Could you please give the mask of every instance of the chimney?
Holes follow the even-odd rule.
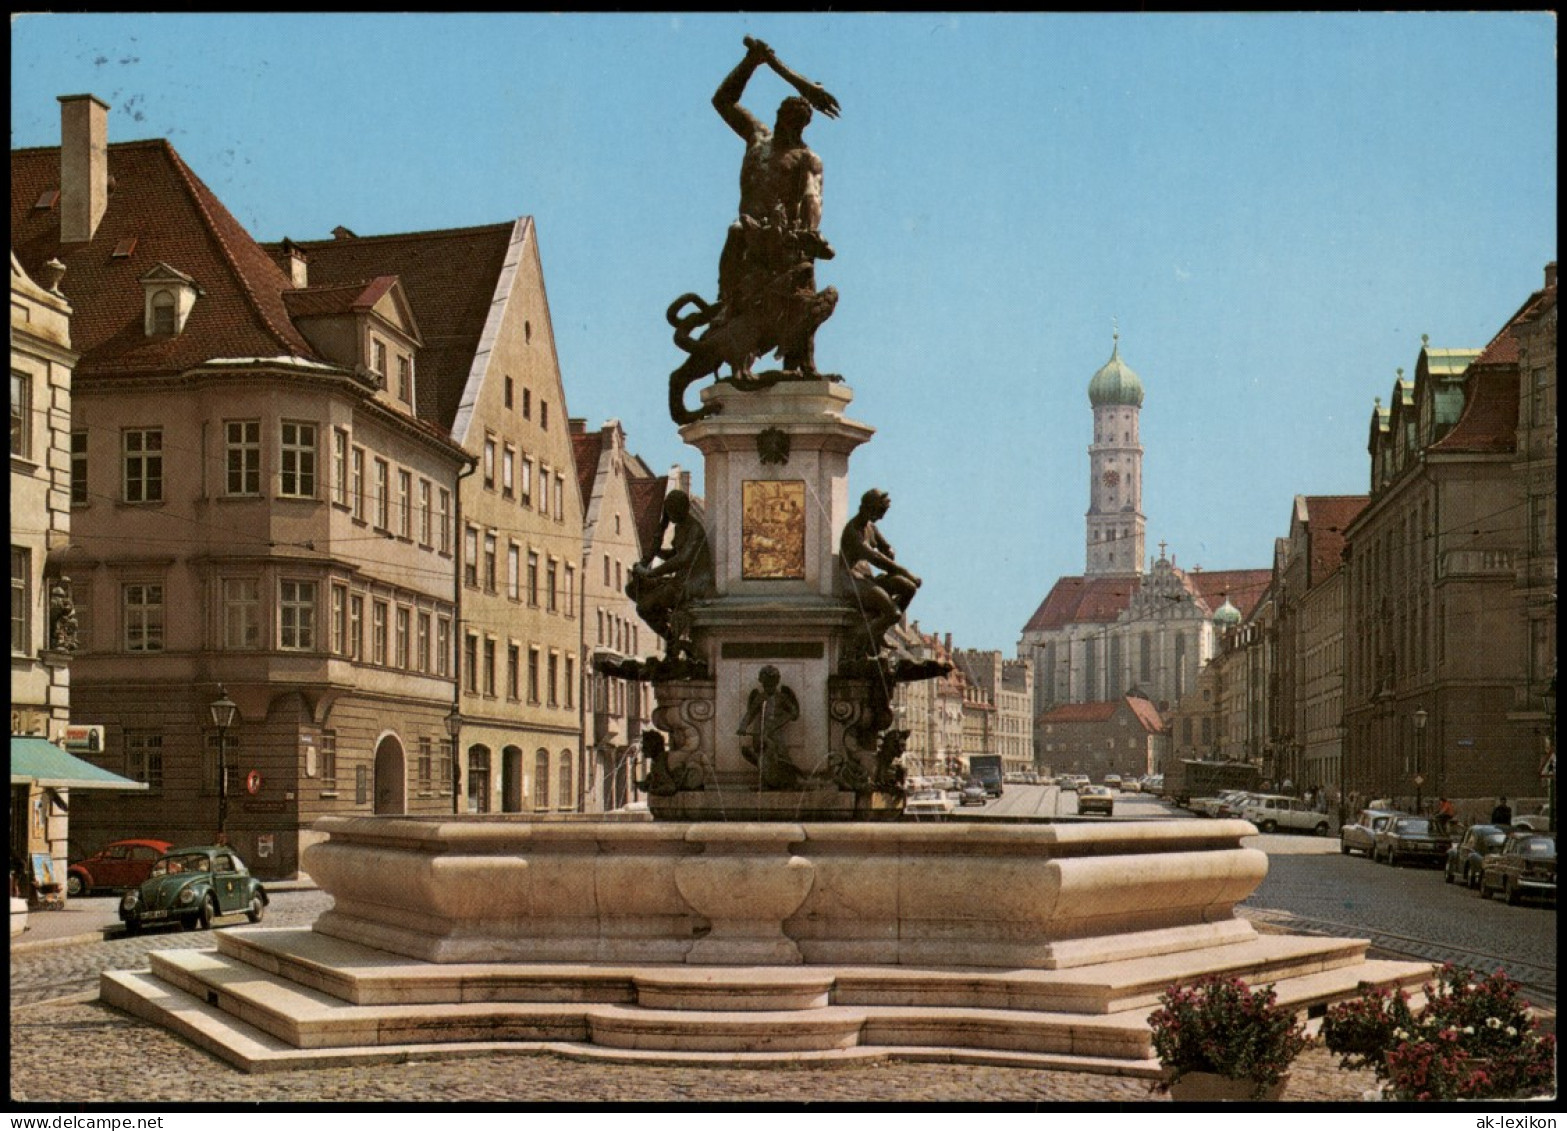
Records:
[[[94,236],[106,209],[108,190],[107,152],[107,123],[108,105],[92,94],[60,96],[62,129],[61,160],[61,243],[89,242]]]
[[[281,245],[283,260],[281,265],[289,277],[293,287],[302,289],[308,287],[308,273],[307,258],[303,250],[290,239],[285,237]]]
[[[1557,281],[1557,263],[1554,260],[1545,266],[1545,288],[1555,288]]]

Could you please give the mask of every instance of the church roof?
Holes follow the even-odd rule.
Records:
[[[1066,576],[1060,577],[1025,626],[1024,631],[1047,631],[1079,623],[1111,623],[1126,610],[1141,581],[1139,577],[1101,577]]]
[[[1184,574],[1188,587],[1197,593],[1210,610],[1217,610],[1227,598],[1245,618],[1255,609],[1272,580],[1272,571],[1267,569],[1217,571],[1195,570]]]
[[[1096,407],[1107,405],[1120,405],[1141,406],[1144,394],[1140,379],[1135,372],[1120,359],[1118,351],[1118,334],[1110,358],[1096,373],[1090,382],[1088,391],[1091,404]]]

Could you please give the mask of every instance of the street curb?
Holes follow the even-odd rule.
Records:
[[[9,949],[12,954],[23,953],[60,946],[78,945],[106,941],[107,927],[94,932],[26,942],[13,941]]]

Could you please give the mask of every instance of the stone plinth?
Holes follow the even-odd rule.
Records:
[[[797,964],[950,965],[1050,969],[1192,949],[1251,938],[1251,926],[1231,913],[1266,875],[1266,855],[1239,842],[1254,829],[1243,821],[1151,821],[1064,826],[840,822],[657,822],[643,825],[492,817],[466,819],[326,818],[318,825],[330,838],[309,848],[303,866],[335,903],[315,926],[317,932],[431,962],[559,961],[782,965]]]

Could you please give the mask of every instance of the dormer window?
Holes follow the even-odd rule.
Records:
[[[144,289],[144,333],[150,337],[169,337],[182,332],[196,301],[203,294],[193,279],[164,263],[158,263],[140,279]]]

